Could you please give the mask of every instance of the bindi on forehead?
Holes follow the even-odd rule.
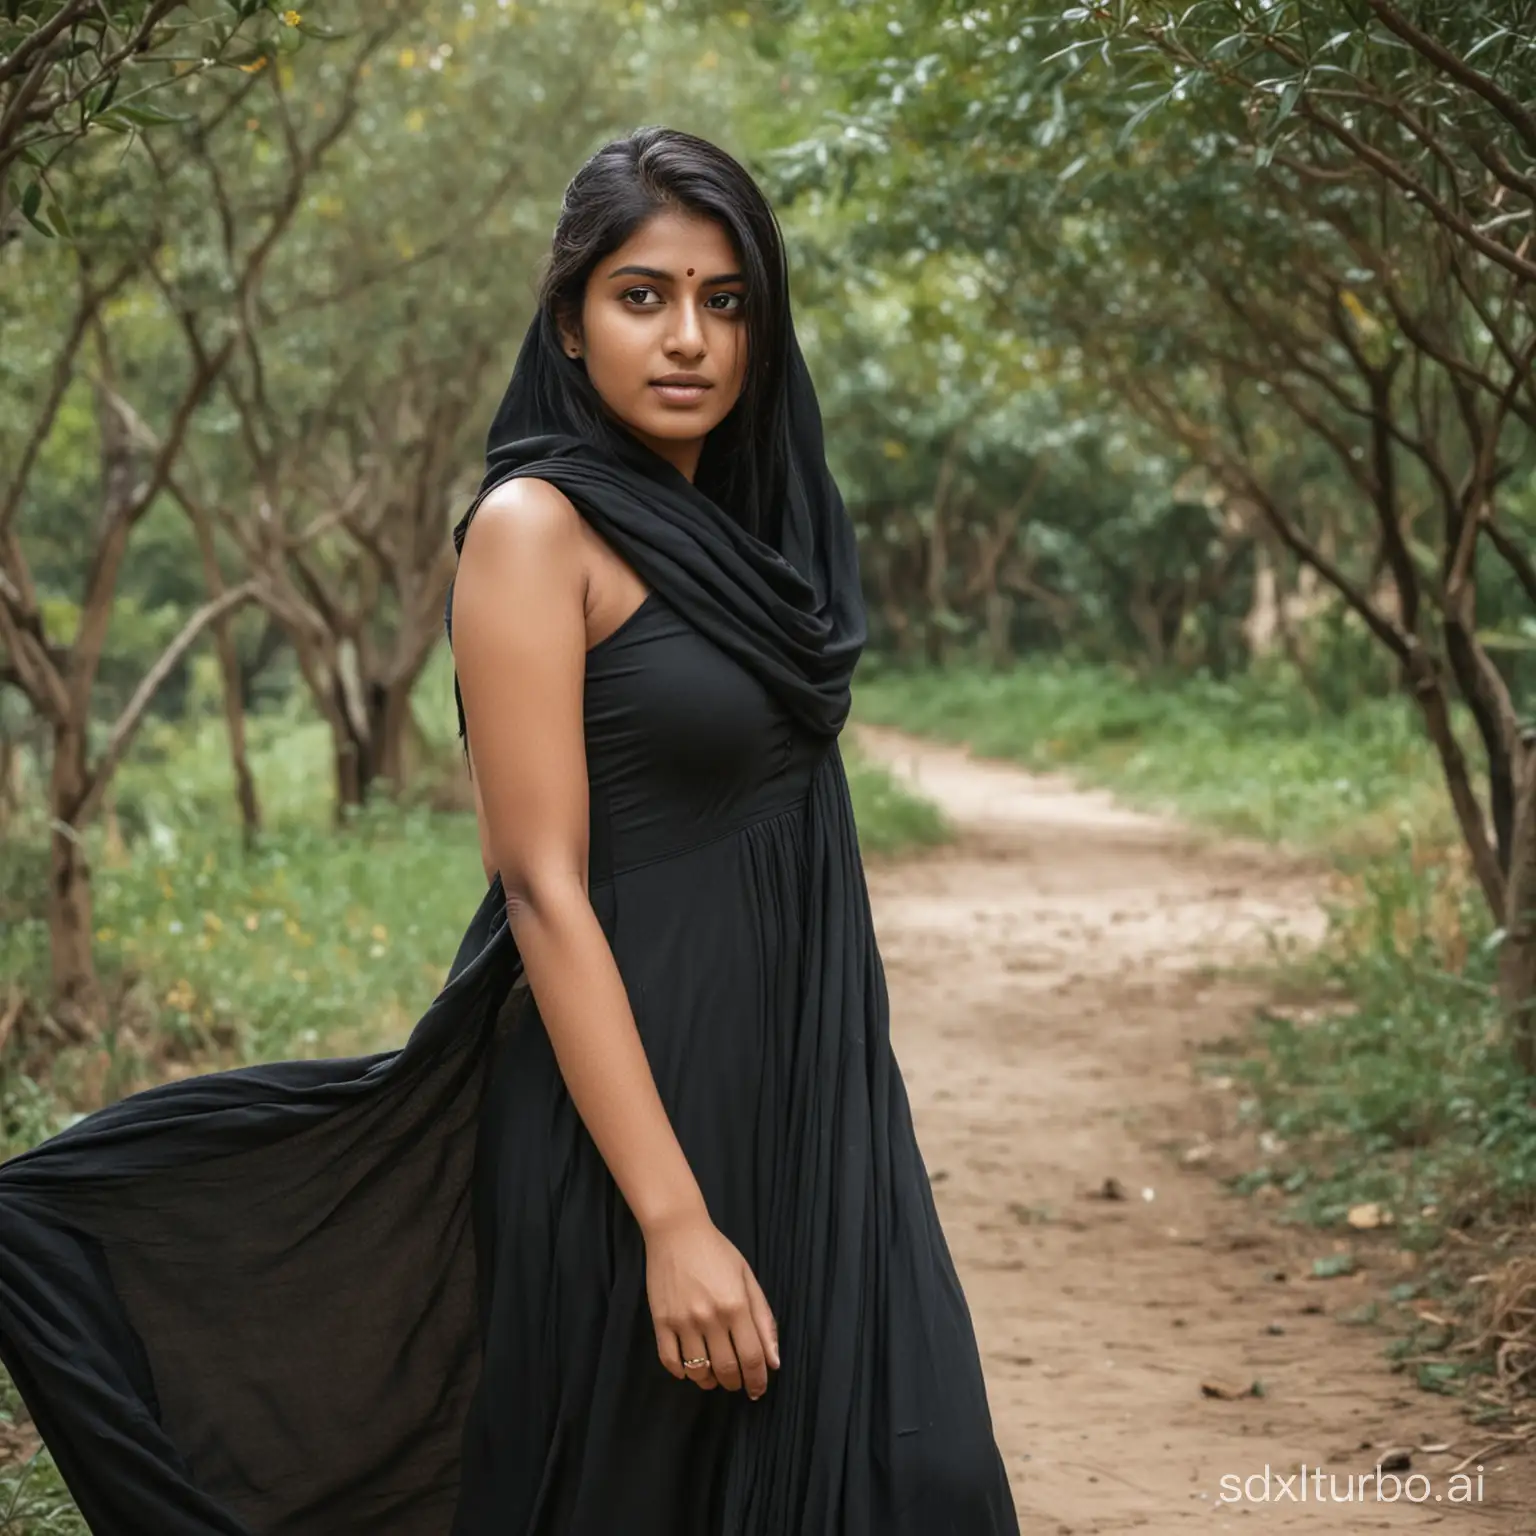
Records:
[[[694,276],[695,269],[690,267],[687,271],[686,275],[690,277]]]

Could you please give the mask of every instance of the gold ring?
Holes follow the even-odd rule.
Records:
[[[708,1356],[702,1356],[691,1359],[684,1359],[682,1363],[684,1369],[694,1369],[708,1366],[710,1362]]]

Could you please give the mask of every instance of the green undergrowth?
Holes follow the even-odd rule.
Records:
[[[1251,1034],[1207,1053],[1206,1071],[1233,1079],[1246,1120],[1272,1149],[1238,1183],[1248,1191],[1271,1185],[1291,1217],[1350,1234],[1349,1211],[1372,1204],[1405,1245],[1429,1249],[1444,1241],[1447,1227],[1529,1221],[1536,1201],[1536,1113],[1505,1049],[1494,988],[1497,934],[1456,842],[1435,760],[1406,701],[1370,700],[1344,714],[1325,711],[1286,678],[1156,683],[1104,669],[1031,660],[1006,673],[977,670],[878,674],[858,687],[856,717],[967,744],[979,754],[1070,773],[1142,806],[1176,812],[1194,824],[1272,841],[1325,860],[1334,869],[1325,941],[1315,953],[1276,960],[1273,1006],[1259,1017]]]
[[[88,1536],[88,1528],[73,1502],[50,1456],[39,1446],[27,1420],[20,1399],[6,1374],[0,1369],[0,1536]]]
[[[1243,1089],[1240,1113],[1270,1130],[1272,1155],[1238,1181],[1248,1191],[1270,1184],[1290,1198],[1290,1208],[1303,1220],[1348,1231],[1350,1209],[1371,1204],[1386,1216],[1409,1247],[1434,1247],[1448,1226],[1461,1228],[1484,1222],[1529,1224],[1536,1212],[1536,1110],[1530,1089],[1512,1070],[1496,998],[1496,937],[1484,903],[1461,869],[1407,839],[1347,880],[1331,906],[1329,931],[1320,950],[1281,973],[1277,1000],[1259,1016],[1255,1050],[1233,1058],[1214,1051],[1205,1065],[1235,1077]]]
[[[114,830],[91,829],[97,962],[113,1006],[101,1042],[53,1053],[46,1073],[19,1069],[9,1058],[0,1078],[0,1157],[29,1146],[73,1115],[164,1077],[242,1061],[360,1053],[397,1045],[433,998],[484,888],[474,817],[465,809],[434,809],[460,766],[443,743],[421,778],[425,789],[405,805],[380,797],[337,830],[333,824],[326,734],[313,722],[254,720],[253,767],[261,793],[266,828],[254,850],[244,849],[235,820],[220,732],[210,725],[190,739],[167,730],[152,733],[117,785]],[[0,973],[42,997],[47,977],[47,928],[36,894],[43,889],[45,849],[40,835],[9,840],[0,861]],[[886,855],[944,839],[947,830],[935,809],[849,750],[848,769],[862,847]]]
[[[323,734],[304,726],[259,733],[253,766],[261,788],[267,827],[254,850],[244,849],[210,736],[127,766],[116,796],[121,835],[91,829],[96,960],[111,1006],[101,1041],[52,1053],[45,1070],[21,1071],[8,1059],[0,1093],[0,1153],[13,1152],[45,1135],[61,1120],[157,1080],[215,1066],[273,1058],[362,1053],[399,1043],[438,988],[484,885],[472,816],[380,802],[351,817],[344,832],[332,825]],[[16,920],[7,923],[0,944],[0,967],[41,998],[47,986],[47,926],[38,903],[20,912],[17,863],[42,860],[40,838],[8,855],[5,875]]]
[[[1065,769],[1084,782],[1111,787],[1130,803],[1173,810],[1213,828],[1345,856],[1390,847],[1405,822],[1421,834],[1449,835],[1450,824],[1430,749],[1405,703],[1394,698],[1365,702],[1344,714],[1326,712],[1283,676],[1268,681],[1189,679],[1156,683],[1114,670],[1029,658],[1007,672],[963,668],[914,672],[883,671],[859,680],[855,698],[855,718],[970,745],[978,754],[1013,760],[1036,769]]]
[[[865,854],[895,855],[946,842],[952,833],[948,823],[935,804],[911,793],[880,766],[865,759],[848,743],[843,750],[861,849]]]

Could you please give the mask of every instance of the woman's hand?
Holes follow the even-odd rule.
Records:
[[[646,1231],[646,1283],[661,1362],[671,1374],[709,1391],[717,1384],[733,1391],[745,1387],[750,1398],[760,1398],[767,1388],[769,1368],[779,1368],[777,1329],[769,1303],[743,1255],[705,1215],[695,1215]],[[685,1367],[684,1361],[707,1357],[708,1366]]]

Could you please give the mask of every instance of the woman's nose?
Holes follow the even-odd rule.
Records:
[[[689,355],[697,355],[703,351],[703,327],[698,307],[690,302],[684,301],[673,307],[674,323],[669,340],[669,350]]]

